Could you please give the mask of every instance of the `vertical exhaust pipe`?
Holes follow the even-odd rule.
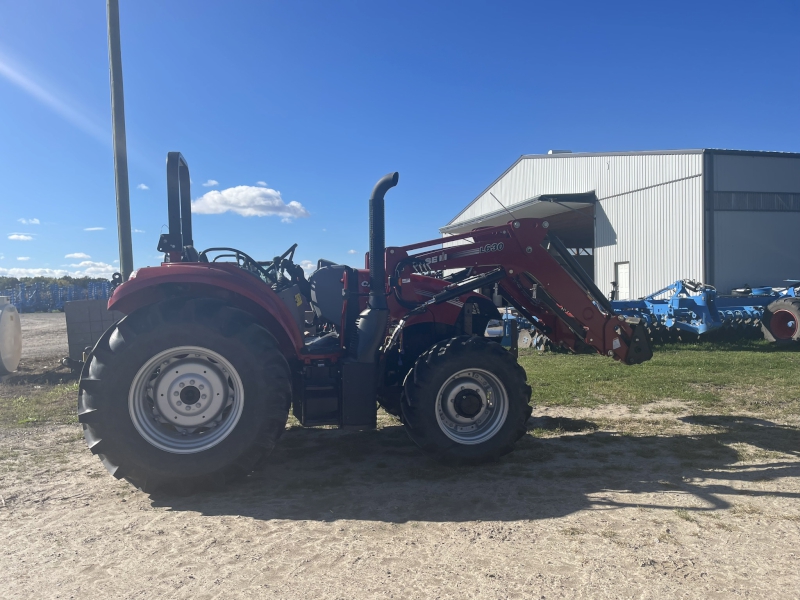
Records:
[[[386,299],[384,197],[387,191],[398,184],[399,174],[395,172],[384,176],[374,187],[369,203],[369,253],[370,293],[367,308],[360,313],[355,324],[357,339],[349,349],[349,355],[342,363],[342,388],[340,425],[344,427],[362,427],[374,428],[376,424],[376,395],[382,383],[378,367],[378,351],[385,336],[389,315]]]
[[[369,202],[369,254],[370,290],[369,307],[377,309],[386,309],[385,274],[385,203],[384,198],[387,191],[398,184],[399,172],[394,172],[383,177],[374,187]]]
[[[369,239],[370,294],[367,308],[359,315],[356,325],[358,332],[358,342],[355,354],[356,360],[361,363],[377,363],[377,353],[384,336],[389,315],[386,299],[385,262],[385,234],[384,197],[387,191],[398,184],[399,173],[389,173],[377,182],[370,197],[369,208],[370,233]]]

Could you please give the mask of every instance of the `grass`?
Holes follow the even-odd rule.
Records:
[[[11,386],[5,388],[12,390],[12,394],[0,397],[0,427],[21,426],[51,423],[56,424],[77,423],[77,394],[78,384],[74,382],[52,386],[26,386],[20,389],[25,392],[15,395]]]
[[[676,509],[675,514],[681,519],[693,523],[697,523],[698,521],[688,510],[684,509]]]
[[[653,359],[641,365],[627,366],[599,355],[569,355],[557,353],[540,353],[529,350],[520,351],[519,363],[526,369],[534,403],[538,405],[584,407],[594,407],[606,404],[621,404],[632,408],[659,401],[681,401],[711,410],[749,410],[764,412],[796,413],[800,405],[800,385],[797,380],[800,369],[800,348],[778,348],[761,340],[745,340],[735,343],[702,342],[693,344],[666,345],[655,347]]]
[[[769,415],[800,414],[800,348],[782,349],[758,339],[730,343],[707,342],[657,346],[652,359],[641,365],[627,366],[600,355],[574,355],[521,350],[519,362],[527,370],[534,405],[581,407],[591,408],[609,404],[623,405],[635,412],[645,405],[655,403],[649,413],[665,415],[664,424],[655,419],[608,423],[601,419],[594,422],[537,426],[529,433],[536,438],[558,437],[567,432],[581,433],[595,428],[608,426],[622,433],[638,435],[663,431],[671,414],[682,410],[677,403],[695,413],[712,412],[720,415],[746,411]],[[77,383],[40,386],[0,384],[0,426],[20,426],[51,423],[62,424],[75,423]],[[380,411],[378,429],[399,425],[399,420]],[[300,423],[290,414],[289,427],[298,427]],[[639,431],[644,426],[653,431]],[[742,456],[750,454],[742,448]]]

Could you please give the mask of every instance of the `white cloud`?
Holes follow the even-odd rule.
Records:
[[[267,183],[264,181],[258,181],[257,180],[256,185],[262,187],[267,187]]]
[[[137,229],[133,229],[133,232],[136,233],[145,233],[145,231],[143,230]]]
[[[5,258],[4,254],[0,253],[0,260],[4,260]]]
[[[0,276],[17,277],[61,277],[65,276],[80,277],[88,277],[109,278],[116,270],[114,266],[101,262],[83,261],[74,265],[68,265],[77,268],[73,270],[44,268],[0,268]]]
[[[82,259],[90,259],[91,257],[90,255],[80,252],[76,252],[78,253],[72,253],[65,255],[65,258]]]
[[[136,186],[138,190],[149,190],[149,186],[143,183],[141,183]]]
[[[23,224],[30,225],[38,225],[41,223],[40,222],[38,218],[34,218],[30,219],[21,218],[17,221]]]
[[[306,276],[308,276],[316,270],[316,263],[308,260],[302,260],[299,264],[304,270]]]
[[[84,228],[84,231],[101,231],[105,229],[104,227],[87,227],[89,228]]]
[[[73,272],[78,274],[73,276],[103,277],[110,278],[112,274],[116,271],[115,267],[109,264],[103,262],[87,261],[86,260],[78,263],[69,264],[68,266],[77,269],[77,270]]]
[[[285,204],[279,191],[268,188],[249,186],[237,186],[219,191],[212,191],[208,192],[192,203],[192,212],[200,214],[219,214],[231,211],[243,216],[278,216],[283,218],[284,222],[297,218],[309,217],[309,213],[303,205],[295,200]]]
[[[16,258],[18,259],[16,260],[21,261],[26,261],[30,260],[30,257],[22,256]]]
[[[30,241],[34,239],[31,235],[22,233],[13,233],[8,235],[8,240],[19,241]]]
[[[214,187],[219,185],[219,182],[215,180],[211,179],[210,179],[200,185],[207,187]]]
[[[356,254],[357,252],[356,250],[352,249],[350,250],[348,250],[348,254]]]

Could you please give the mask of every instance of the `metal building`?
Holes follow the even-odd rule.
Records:
[[[652,293],[678,279],[692,279],[716,286],[721,294],[746,284],[779,286],[784,279],[800,279],[800,154],[790,153],[697,149],[691,150],[600,153],[574,153],[555,150],[546,155],[524,155],[439,231],[445,236],[466,232],[478,226],[503,224],[513,217],[547,218],[551,229],[576,255],[604,294],[610,294],[612,280],[618,283],[618,299],[637,298]]]

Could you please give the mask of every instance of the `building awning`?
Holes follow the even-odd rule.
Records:
[[[468,232],[476,228],[502,225],[515,218],[550,218],[565,213],[577,213],[585,219],[593,220],[593,211],[597,198],[594,192],[566,194],[550,194],[538,196],[483,215],[479,217],[445,226],[438,230],[444,235],[454,235]]]

